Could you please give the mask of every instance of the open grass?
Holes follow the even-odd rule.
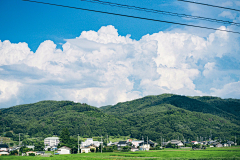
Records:
[[[127,152],[123,152],[99,153],[78,154],[64,155],[55,155],[52,157],[43,157],[39,156],[33,157],[25,156],[21,157],[15,156],[4,156],[0,157],[0,159],[7,160],[26,160],[30,159],[43,160],[49,160],[47,159],[56,160],[69,160],[80,159],[87,160],[114,159],[118,159],[116,160],[122,159],[126,160],[131,159],[208,159],[206,160],[215,159],[215,160],[220,159],[228,160],[228,159],[232,160],[236,160],[240,159],[240,147],[231,147],[227,148],[208,148],[205,150],[196,150],[194,151],[190,149],[177,149],[157,150],[149,151]]]

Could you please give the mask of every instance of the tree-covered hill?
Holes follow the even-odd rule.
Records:
[[[90,106],[86,104],[76,103],[69,101],[43,101],[36,103],[16,106],[5,109],[1,109],[0,113],[1,123],[1,131],[6,130],[11,130],[15,133],[26,133],[31,136],[58,135],[59,135],[63,128],[68,128],[72,135],[80,134],[82,136],[86,135],[87,136],[100,135],[106,133],[114,135],[119,134],[127,134],[124,132],[125,128],[125,120],[119,119],[111,115],[108,115],[99,110],[98,108]]]
[[[232,99],[223,99],[215,97],[191,97],[169,94],[163,94],[156,96],[149,96],[134,100],[117,104],[113,106],[108,106],[101,109],[103,112],[119,117],[125,118],[130,121],[132,126],[131,133],[134,137],[139,137],[142,135],[151,135],[152,139],[157,139],[162,136],[167,138],[190,137],[195,137],[199,136],[209,138],[211,132],[216,137],[229,137],[235,135],[240,135],[240,117],[239,113],[240,105],[240,100]]]
[[[88,137],[102,135],[129,135],[132,137],[140,139],[143,136],[147,136],[153,140],[160,140],[161,136],[168,140],[173,139],[181,138],[196,140],[196,137],[204,137],[209,138],[211,132],[213,137],[229,138],[232,136],[240,136],[240,100],[234,99],[223,99],[215,97],[189,97],[170,94],[163,94],[156,96],[148,96],[131,101],[121,103],[111,106],[106,106],[99,108],[80,103],[76,103],[69,101],[43,101],[36,103],[16,106],[0,110],[1,127],[0,129],[1,133],[6,133],[6,131],[13,131],[14,134],[21,133],[27,134],[30,136],[38,136],[43,137],[55,135],[59,135],[63,128],[68,128],[71,135],[79,135]]]

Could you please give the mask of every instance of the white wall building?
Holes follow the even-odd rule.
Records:
[[[150,149],[150,145],[149,144],[145,144],[141,146],[140,145],[139,150],[144,151],[149,151]]]
[[[81,148],[81,153],[89,153],[90,152],[90,148]]]
[[[70,150],[71,152],[71,148],[64,146],[58,149],[58,151],[59,154],[71,154]]]
[[[100,145],[100,142],[96,141],[92,141],[94,140],[92,138],[88,138],[85,142],[82,142],[80,148],[85,148],[91,145],[93,145],[97,147],[101,146]]]
[[[144,142],[142,140],[140,141],[136,141],[134,140],[131,142],[133,146],[134,145],[136,147],[138,147],[140,143]]]
[[[57,146],[60,142],[60,141],[58,137],[48,137],[44,139],[44,145],[48,147],[48,146],[51,147]]]

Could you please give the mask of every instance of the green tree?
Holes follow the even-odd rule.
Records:
[[[65,144],[68,144],[70,140],[70,134],[68,129],[66,128],[64,128],[61,133],[60,138],[61,138],[61,142]]]
[[[13,133],[11,132],[7,132],[5,136],[8,137],[13,137]]]
[[[44,142],[42,141],[38,141],[40,142],[35,143],[35,147],[34,150],[37,151],[43,151],[44,149]]]

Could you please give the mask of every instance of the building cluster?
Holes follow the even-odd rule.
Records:
[[[96,152],[96,149],[107,147],[113,147],[113,146],[118,150],[123,150],[125,146],[126,147],[130,150],[134,152],[137,151],[147,151],[151,149],[149,148],[154,148],[158,144],[150,140],[145,141],[141,140],[139,140],[127,139],[126,141],[112,142],[111,141],[106,144],[106,146],[100,145],[104,143],[98,141],[94,141],[93,138],[87,138],[86,141],[82,142],[78,145],[79,147],[79,152],[82,153]],[[232,141],[227,141],[223,142],[215,140],[205,141],[192,141],[188,142],[177,140],[169,140],[171,141],[163,142],[157,146],[166,146],[169,144],[179,147],[183,147],[190,144],[190,146],[197,145],[207,145],[210,147],[230,147],[233,145],[238,145]],[[44,139],[45,151],[55,151],[55,154],[71,154],[71,148],[65,146],[58,148],[57,147],[61,140],[57,137],[48,137]],[[21,146],[14,148],[9,148],[8,145],[4,144],[0,144],[0,155],[8,155],[10,151],[14,150],[18,150]],[[28,155],[32,153],[36,155],[46,155],[51,153],[46,153],[42,151],[29,151],[24,154]],[[34,150],[34,146],[25,146],[30,149]]]

